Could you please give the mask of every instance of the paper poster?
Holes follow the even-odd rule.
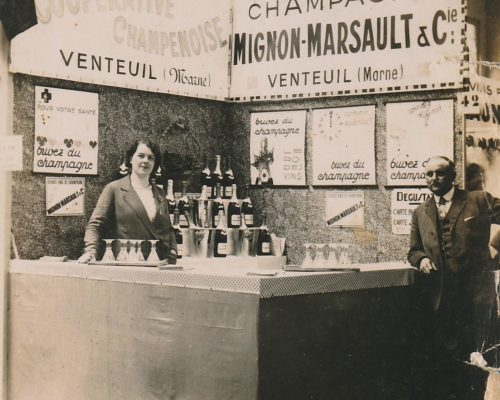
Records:
[[[347,0],[309,1],[233,1],[233,27],[231,61],[231,80],[230,97],[236,101],[267,100],[367,94],[389,92],[450,89],[463,87],[463,68],[462,63],[464,51],[463,34],[465,23],[465,9],[463,0],[384,0],[351,1]]]
[[[394,189],[391,194],[391,219],[392,233],[400,235],[403,234],[410,234],[411,228],[411,220],[413,211],[417,208],[417,206],[425,201],[433,195],[428,189],[418,189]]]
[[[364,191],[334,191],[326,193],[325,219],[327,227],[337,226],[354,227],[364,227],[364,210],[365,206],[364,197]]]
[[[453,100],[444,100],[391,103],[386,104],[387,171],[387,186],[425,186],[425,166],[430,157],[440,155],[453,159],[454,116],[453,109]]]
[[[352,107],[321,109],[313,110],[313,143],[312,147],[313,185],[324,186],[353,186],[374,185],[376,181],[375,156],[375,106]]]
[[[466,188],[473,189],[484,189],[500,198],[500,82],[471,73],[469,102],[476,95],[479,111],[476,115],[467,115],[465,122],[465,149],[466,169],[465,178]]]
[[[35,132],[33,172],[56,174],[97,175],[98,140],[98,94],[74,90],[59,89],[48,87],[35,86]]]
[[[229,0],[136,0],[132,1],[114,0],[55,0],[35,0],[38,23],[12,39],[10,71],[46,77],[147,91],[224,100],[228,97],[229,73],[228,67],[231,26],[231,4]]]
[[[0,171],[21,171],[23,168],[23,143],[21,135],[6,135],[4,136],[0,136]]]
[[[68,178],[46,177],[46,216],[73,216],[84,215],[84,204],[85,182],[85,178],[79,177]]]
[[[306,110],[294,111],[251,113],[251,127],[250,146],[251,182],[256,185],[283,185],[288,186],[305,185],[305,132]]]

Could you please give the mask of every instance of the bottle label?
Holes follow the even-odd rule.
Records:
[[[184,250],[183,252],[183,247],[184,247],[183,243],[178,243],[177,250],[177,258],[181,258],[183,254]]]
[[[179,223],[181,227],[188,227],[189,225],[187,219],[185,215],[180,215],[179,219]]]
[[[219,223],[219,215],[215,215],[214,218],[214,227],[217,227]]]
[[[262,245],[261,250],[262,248],[262,253],[265,254],[269,254],[271,252],[270,243],[268,242],[263,242]]]
[[[174,219],[174,215],[172,212],[170,215],[169,213],[170,221],[171,225],[173,225]]]
[[[227,254],[227,243],[218,243],[217,248],[218,255],[219,254]]]
[[[227,197],[232,197],[233,193],[233,191],[232,186],[226,186],[224,189],[224,196]]]
[[[252,214],[245,214],[245,222],[247,226],[249,226],[253,225],[253,219],[254,219]]]
[[[238,214],[236,214],[231,216],[231,225],[234,226],[240,226],[241,224],[241,216]]]

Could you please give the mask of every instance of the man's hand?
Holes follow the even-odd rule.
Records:
[[[426,274],[430,274],[432,270],[438,270],[434,263],[428,258],[427,259],[426,257],[421,260],[419,268],[421,272],[425,273]]]

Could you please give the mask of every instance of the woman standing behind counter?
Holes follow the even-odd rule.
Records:
[[[163,260],[167,259],[170,264],[175,264],[177,260],[177,248],[174,231],[170,223],[167,203],[163,191],[152,183],[152,178],[161,163],[161,153],[156,144],[148,140],[137,140],[127,149],[125,163],[131,173],[125,177],[106,185],[98,200],[97,204],[87,225],[84,239],[85,245],[85,251],[79,259],[79,263],[87,263],[96,259],[99,246],[103,238],[111,238],[127,240],[159,240],[157,247],[158,257]],[[105,231],[109,232],[107,237],[102,237]]]

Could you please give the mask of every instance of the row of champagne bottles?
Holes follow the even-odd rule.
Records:
[[[225,161],[224,173],[221,164],[221,156],[216,154],[215,161],[215,166],[212,171],[210,167],[210,158],[205,155],[204,162],[204,166],[200,173],[199,184],[199,188],[205,186],[207,187],[206,192],[207,198],[214,199],[217,197],[217,185],[220,185],[221,189],[220,198],[229,199],[233,196],[233,186],[235,182],[235,177],[231,165],[231,159],[227,158]],[[114,175],[114,180],[127,175],[129,171],[122,156],[122,161],[118,170]],[[161,165],[155,173],[155,180],[157,184],[165,186],[166,174],[161,168]]]
[[[219,211],[217,227],[214,229],[206,229],[188,230],[180,228],[179,219],[179,210],[175,207],[173,226],[177,244],[178,258],[182,258],[193,246],[201,248],[205,246],[207,250],[200,253],[208,257],[225,257],[232,254],[242,256],[268,256],[272,255],[271,236],[268,230],[266,214],[264,213],[262,217],[262,223],[258,229],[247,229],[245,223],[237,229],[227,231],[222,211]],[[196,253],[200,254],[199,249],[194,249]],[[234,248],[238,248],[238,253],[234,252]]]
[[[203,184],[200,196],[195,199],[187,195],[187,182],[183,180],[181,197],[176,201],[173,188],[173,180],[168,180],[167,185],[166,198],[168,206],[171,224],[175,224],[174,219],[175,210],[177,209],[179,216],[179,228],[186,228],[192,227],[205,228],[213,228],[217,227],[220,219],[224,219],[225,226],[230,228],[249,227],[254,227],[254,208],[248,195],[240,201],[237,196],[237,184],[232,184],[231,192],[232,194],[230,200],[224,200],[221,195],[222,189],[218,182],[216,186],[216,194],[214,199],[209,199],[207,186]]]

